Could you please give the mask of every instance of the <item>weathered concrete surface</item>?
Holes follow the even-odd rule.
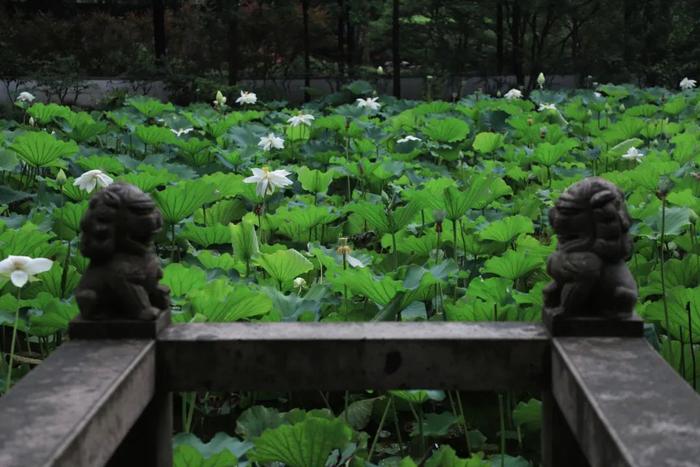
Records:
[[[259,324],[245,323],[172,325],[162,332],[158,339],[158,374],[171,391],[218,390],[342,390],[424,388],[483,390],[541,389],[545,383],[543,368],[549,345],[546,331],[541,325],[520,323],[352,323],[332,324],[310,323],[281,323]]]
[[[12,467],[68,466],[75,467],[104,465],[153,397],[155,385],[155,342],[143,340],[105,340],[101,341],[73,341],[64,344],[40,365],[19,382],[9,393],[0,399],[0,467]]]
[[[632,466],[637,467],[690,467],[700,465],[700,397],[662,358],[643,338],[579,338],[553,338],[552,367],[552,392],[591,466],[596,467]]]

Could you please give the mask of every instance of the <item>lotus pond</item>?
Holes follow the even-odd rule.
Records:
[[[155,242],[172,295],[174,322],[287,321],[539,321],[546,259],[557,245],[547,221],[547,210],[565,187],[591,174],[613,181],[625,192],[632,219],[635,251],[629,265],[641,289],[637,311],[646,321],[647,338],[692,386],[700,383],[696,362],[700,355],[700,260],[697,233],[700,193],[700,92],[689,89],[680,92],[612,85],[572,92],[533,91],[527,99],[471,95],[452,102],[373,99],[370,85],[357,81],[338,93],[293,109],[280,102],[219,96],[211,103],[181,107],[137,96],[112,109],[87,112],[53,104],[17,102],[16,119],[0,120],[0,259],[13,255],[53,260],[51,268],[25,276],[0,275],[1,388],[7,388],[62,343],[68,322],[78,313],[72,293],[87,265],[78,250],[78,226],[91,192],[117,180],[134,184],[155,198],[167,224]],[[174,461],[177,466],[286,465],[293,467],[354,466],[525,466],[538,464],[540,402],[536,393],[475,394],[435,390],[350,393],[276,394],[178,394]]]

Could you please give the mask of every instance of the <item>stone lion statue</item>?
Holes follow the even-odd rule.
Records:
[[[169,309],[169,288],[159,284],[162,274],[158,258],[152,251],[152,237],[161,229],[163,221],[160,213],[152,199],[134,186],[121,183],[115,183],[93,195],[86,213],[81,221],[81,239],[80,250],[83,255],[90,259],[90,263],[77,288],[75,295],[83,319],[91,320],[112,319],[129,319],[154,320],[160,312]]]
[[[613,184],[601,178],[593,177],[582,180],[567,189],[549,212],[549,220],[558,238],[557,250],[548,258],[547,271],[554,281],[544,289],[544,306],[555,314],[609,318],[626,318],[632,314],[637,298],[636,284],[625,262],[632,254],[632,241],[628,233],[631,221],[625,205],[623,193]]]

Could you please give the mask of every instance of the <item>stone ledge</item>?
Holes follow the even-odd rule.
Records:
[[[556,309],[544,308],[542,314],[542,318],[545,325],[552,337],[644,337],[644,322],[636,313],[627,318],[616,319],[612,318],[584,317],[570,317],[559,314]]]
[[[156,319],[147,321],[141,320],[102,320],[92,321],[83,319],[79,315],[69,323],[68,333],[71,340],[82,339],[155,339],[160,332],[171,324],[171,315],[169,311],[160,313]]]

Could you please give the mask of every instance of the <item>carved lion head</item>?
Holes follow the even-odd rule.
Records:
[[[93,260],[104,260],[108,259],[117,252],[136,254],[143,254],[149,249],[153,236],[161,229],[163,221],[160,213],[152,199],[135,186],[122,183],[114,183],[93,195],[90,201],[88,209],[80,224],[82,236],[80,250],[84,256]]]
[[[603,259],[611,262],[628,259],[632,251],[632,241],[628,233],[631,221],[625,206],[623,193],[611,182],[597,177],[591,177],[574,184],[564,192],[549,213],[550,223],[558,237],[558,249],[567,252],[592,251]]]

